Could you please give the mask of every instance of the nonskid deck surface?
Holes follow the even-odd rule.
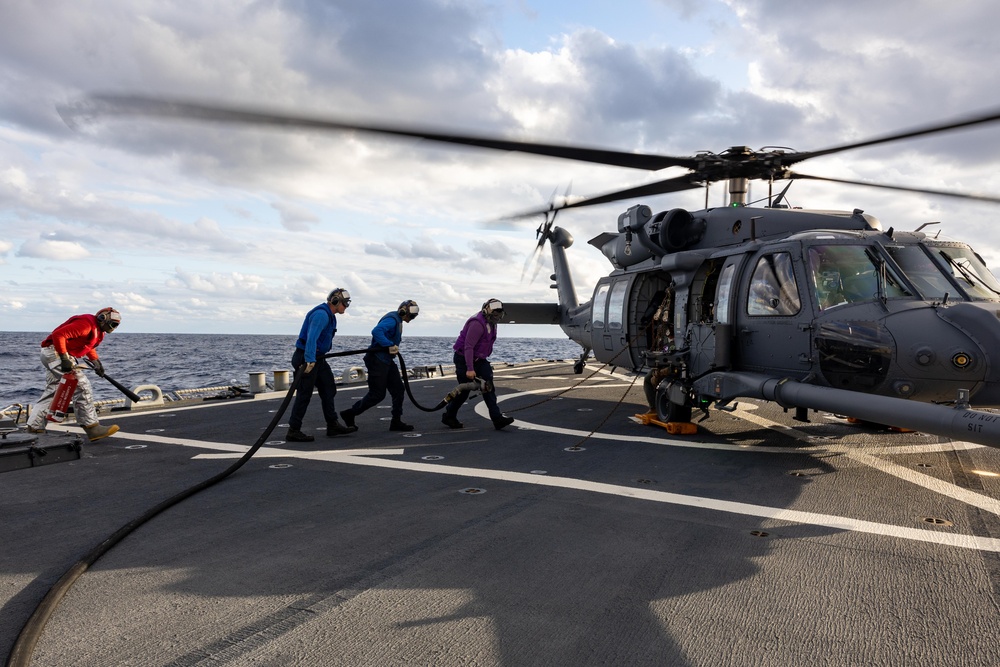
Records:
[[[451,430],[407,402],[403,418],[417,427],[413,433],[388,432],[389,402],[358,417],[359,433],[327,439],[317,399],[303,428],[318,437],[313,444],[285,444],[281,426],[252,460],[229,478],[164,513],[129,536],[80,578],[53,615],[35,651],[33,665],[362,665],[568,665],[601,664],[722,665],[855,664],[1000,665],[1000,477],[1000,450],[849,425],[842,417],[813,412],[805,425],[771,404],[742,401],[733,414],[713,410],[695,436],[676,437],[628,418],[645,410],[640,380],[620,373],[573,374],[570,363],[548,362],[497,368],[501,407],[519,421],[501,432],[494,430],[479,399],[460,410],[465,429]],[[122,431],[106,441],[85,445],[82,460],[3,473],[1,647],[5,656],[22,624],[54,581],[85,552],[146,509],[226,468],[254,442],[273,417],[280,395],[112,416]],[[455,385],[451,377],[413,381],[417,401],[432,407]],[[343,410],[364,393],[364,385],[341,387],[337,403]]]

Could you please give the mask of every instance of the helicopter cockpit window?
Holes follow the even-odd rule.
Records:
[[[603,329],[605,326],[605,309],[608,295],[609,285],[605,283],[600,285],[593,299],[591,320],[593,329]]]
[[[897,246],[891,245],[885,247],[888,253],[910,281],[925,299],[942,299],[946,293],[955,294],[955,287],[920,247],[915,245],[903,245]]]
[[[801,304],[790,253],[780,252],[763,256],[759,259],[752,275],[746,313],[757,316],[789,316],[800,312]]]
[[[898,275],[884,260],[880,260],[874,250],[862,245],[829,245],[808,247],[808,259],[811,282],[818,306],[821,311],[841,305],[874,300],[882,296],[888,298],[910,296],[910,292]],[[880,289],[880,278],[884,274],[884,285]]]
[[[982,300],[995,301],[1000,300],[1000,284],[977,254],[970,247],[954,246],[943,247],[930,245],[932,253],[943,267],[958,283],[965,291],[972,300]]]

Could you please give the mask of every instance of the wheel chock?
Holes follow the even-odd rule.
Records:
[[[634,415],[634,420],[644,425],[654,425],[662,427],[671,435],[691,435],[697,433],[697,425],[690,422],[663,422],[658,419],[655,411],[643,414],[638,414]]]
[[[691,422],[670,422],[662,424],[670,435],[692,435],[697,433],[697,425]]]

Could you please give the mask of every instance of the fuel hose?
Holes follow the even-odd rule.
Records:
[[[35,648],[48,621],[63,598],[74,584],[95,562],[136,529],[167,509],[221,481],[241,468],[259,449],[268,438],[281,419],[301,381],[302,373],[296,373],[296,377],[271,421],[252,447],[237,461],[223,471],[167,499],[124,525],[93,548],[72,565],[48,591],[22,628],[5,663],[7,667],[28,667]],[[351,354],[360,353],[352,350]]]
[[[5,663],[6,667],[28,667],[35,648],[47,623],[59,604],[74,584],[94,563],[136,529],[164,511],[225,479],[247,463],[267,440],[285,413],[304,374],[296,371],[295,377],[273,418],[254,444],[240,459],[221,472],[187,489],[160,503],[124,525],[77,560],[48,591],[23,626],[16,639]],[[406,376],[405,362],[400,354],[400,362],[403,372],[404,384],[413,404],[423,411],[435,411],[442,408],[462,391],[483,390],[479,382],[473,382],[459,385],[435,407],[430,409],[420,406],[413,397]],[[326,353],[324,358],[358,355],[376,348]]]

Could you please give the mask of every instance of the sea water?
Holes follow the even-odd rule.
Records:
[[[181,389],[237,385],[247,386],[250,372],[264,372],[270,383],[273,370],[290,370],[295,337],[279,335],[182,334],[116,333],[106,336],[98,351],[107,374],[128,389],[147,384],[157,385],[165,394]],[[33,404],[41,394],[45,378],[39,359],[40,344],[49,332],[0,332],[0,409],[15,404]],[[551,359],[576,359],[582,351],[579,345],[567,339],[547,338],[498,338],[491,358],[492,362],[520,362],[538,358]],[[451,366],[453,337],[404,337],[400,350],[408,368],[433,365]],[[370,336],[336,336],[332,352],[363,350],[370,342]],[[91,374],[96,400],[121,399],[123,395],[109,383]],[[329,362],[338,378],[349,368],[364,366],[360,355],[330,358]]]

